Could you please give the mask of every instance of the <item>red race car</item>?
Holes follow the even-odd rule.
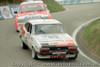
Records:
[[[43,1],[27,1],[29,2],[25,2],[21,3],[22,4],[18,7],[18,11],[14,13],[17,13],[17,17],[15,19],[15,23],[16,31],[19,31],[22,24],[25,24],[26,21],[34,19],[51,19],[51,16],[49,10],[45,7],[47,7],[46,4],[43,3]]]

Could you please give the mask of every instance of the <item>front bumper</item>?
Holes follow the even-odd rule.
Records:
[[[77,54],[78,56],[79,51],[78,51],[75,53],[66,52],[65,54],[52,54],[42,55],[41,53],[37,53],[38,58],[72,58],[76,56]]]
[[[77,54],[73,54],[61,55],[46,55],[44,56],[40,54],[37,54],[38,58],[44,58],[42,59],[49,58],[69,58],[77,56],[75,55]]]
[[[42,52],[36,54],[38,54],[38,58],[73,58],[77,56],[79,52],[76,48],[76,50],[69,50],[68,47],[56,47],[52,46],[54,47],[48,47],[51,49],[49,51],[45,52],[46,51]]]

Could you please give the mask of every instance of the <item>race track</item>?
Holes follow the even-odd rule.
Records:
[[[20,45],[21,45],[21,41],[19,37],[17,32],[15,31],[14,20],[15,19],[12,19],[8,20],[0,20],[0,67],[20,67],[18,66],[13,65],[16,63],[31,63],[31,62],[38,63],[32,66],[33,67],[82,67],[80,66],[55,66],[57,65],[53,66],[44,66],[41,64],[46,63],[58,63],[62,62],[71,63],[83,63],[85,62],[89,63],[93,62],[89,60],[80,54],[79,55],[77,59],[76,60],[60,59],[56,59],[54,60],[50,59],[40,60],[36,60],[32,59],[31,55],[31,51],[29,50],[23,50]],[[74,30],[82,24],[88,21],[94,19],[92,18],[100,17],[100,3],[92,3],[92,4],[70,5],[65,5],[66,11],[56,13],[52,13],[52,17],[55,19],[56,19],[62,22],[64,27],[65,27],[67,33],[71,35],[73,34]],[[94,67],[100,67],[100,66],[92,66]],[[28,67],[27,64],[26,65],[25,67]],[[87,66],[89,67],[91,67],[91,66]],[[85,67],[86,67],[86,66],[82,66]]]

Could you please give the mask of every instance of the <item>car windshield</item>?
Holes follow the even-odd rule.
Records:
[[[21,12],[27,12],[40,11],[45,11],[46,10],[46,6],[45,8],[44,4],[39,3],[36,3],[32,4],[28,4],[22,5],[20,9],[18,10]]]
[[[39,25],[35,25],[35,33],[36,35],[41,34],[53,34],[60,33],[64,33],[64,30],[61,24],[43,24]]]

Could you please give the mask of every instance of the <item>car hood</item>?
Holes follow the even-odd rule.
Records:
[[[18,22],[25,22],[29,20],[36,19],[48,19],[50,17],[48,15],[44,13],[45,14],[38,13],[34,14],[34,12],[29,12],[31,13],[26,13],[22,15],[19,17],[18,18]]]
[[[36,11],[34,12],[28,12],[20,13],[19,12],[18,17],[20,17],[28,15],[33,15],[40,14],[44,15],[48,15],[50,14],[46,11]]]
[[[35,37],[43,46],[48,45],[66,45],[71,44],[68,46],[70,46],[74,45],[72,46],[76,45],[72,43],[74,43],[72,37],[67,34],[51,34],[47,35],[36,35]],[[46,43],[46,44],[45,45],[45,43]]]

